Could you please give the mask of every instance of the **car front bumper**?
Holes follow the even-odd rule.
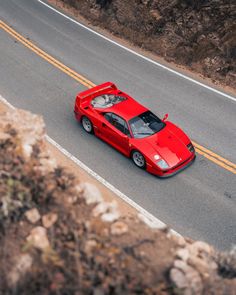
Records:
[[[168,170],[160,170],[152,165],[148,164],[147,166],[147,170],[148,172],[157,176],[161,178],[167,178],[173,176],[178,173],[190,166],[194,161],[196,157],[196,155],[194,152],[191,157],[178,166]]]

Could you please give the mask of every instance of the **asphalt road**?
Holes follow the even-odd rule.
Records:
[[[85,133],[75,120],[73,114],[74,96],[85,87],[41,58],[21,44],[4,31],[0,29],[0,94],[15,106],[26,109],[42,115],[46,121],[48,134],[61,145],[138,204],[180,233],[189,237],[206,241],[221,249],[229,249],[236,241],[236,175],[230,172],[199,155],[193,165],[174,177],[162,180],[136,168],[131,161],[100,140]],[[0,19],[5,22],[42,49],[74,70],[97,84],[106,81],[113,81],[122,89],[161,116],[168,112],[170,120],[182,127],[193,140],[236,164],[236,102],[191,82],[138,57],[86,30],[48,9],[36,0],[0,0]]]

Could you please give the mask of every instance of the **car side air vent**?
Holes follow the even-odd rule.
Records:
[[[90,107],[87,106],[83,108],[85,109],[86,110]]]

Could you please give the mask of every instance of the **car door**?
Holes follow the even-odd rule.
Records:
[[[129,144],[130,134],[126,121],[122,118],[113,113],[104,113],[104,118],[101,129],[101,134],[104,140],[105,140],[121,152],[128,156],[129,156]]]

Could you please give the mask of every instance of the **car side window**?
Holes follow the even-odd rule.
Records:
[[[124,134],[129,136],[130,138],[130,131],[129,131],[127,123],[124,121],[124,133],[123,131]]]
[[[112,113],[105,113],[104,117],[107,121],[111,123],[112,119]]]
[[[104,116],[107,121],[111,123],[114,127],[126,135],[130,136],[130,134],[127,123],[126,124],[125,120],[118,116],[112,113],[106,113]]]

